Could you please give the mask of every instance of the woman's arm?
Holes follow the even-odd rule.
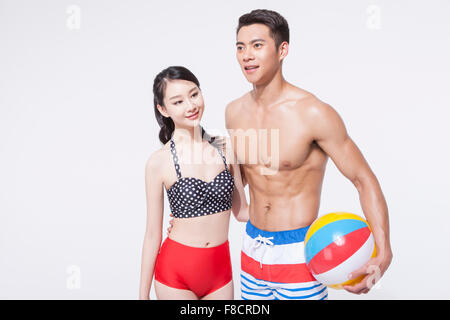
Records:
[[[141,273],[140,281],[139,298],[140,299],[148,300],[153,277],[156,258],[160,248],[162,237],[163,209],[164,209],[163,194],[163,185],[161,173],[161,161],[158,161],[159,153],[157,152],[150,156],[147,162],[145,170],[145,179],[147,206],[147,220],[142,252]]]

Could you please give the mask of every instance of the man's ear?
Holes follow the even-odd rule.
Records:
[[[289,49],[289,43],[285,41],[281,43],[279,47],[279,55],[280,61],[285,59],[284,58],[287,56]]]
[[[158,111],[165,117],[171,117],[167,114],[166,109],[165,107],[158,104],[157,107]]]

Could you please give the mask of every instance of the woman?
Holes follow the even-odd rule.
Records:
[[[155,289],[158,299],[233,299],[233,287],[228,238],[230,211],[235,215],[236,219],[243,222],[248,220],[248,206],[246,201],[238,165],[226,158],[224,139],[213,138],[207,135],[199,124],[204,111],[204,103],[198,80],[189,70],[183,67],[169,67],[156,76],[153,87],[155,115],[161,129],[159,137],[164,146],[150,156],[146,165],[147,222],[142,255],[140,290],[140,299],[148,299],[153,276],[155,273]],[[161,246],[164,196],[163,186],[166,190],[174,219],[170,234]]]

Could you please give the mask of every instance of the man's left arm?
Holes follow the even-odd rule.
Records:
[[[362,281],[352,286],[343,286],[347,291],[358,294],[363,293],[367,293],[373,285],[371,273],[378,272],[378,276],[381,277],[389,266],[392,259],[392,252],[390,244],[388,210],[387,205],[378,181],[359,149],[353,141],[348,135],[344,124],[338,113],[330,106],[318,100],[308,111],[308,122],[311,127],[312,137],[316,142],[333,161],[341,173],[351,181],[358,191],[361,205],[364,214],[368,221],[374,236],[377,249],[377,256],[373,258],[365,265],[361,268],[352,272],[349,278],[354,279],[362,275],[366,275]]]

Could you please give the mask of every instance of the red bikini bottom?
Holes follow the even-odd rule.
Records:
[[[232,280],[232,270],[228,240],[222,244],[218,246],[206,248],[193,247],[182,244],[167,237],[163,243],[158,254],[155,266],[155,279],[165,285],[175,288],[189,290],[193,292],[200,298],[205,296],[221,288]]]

